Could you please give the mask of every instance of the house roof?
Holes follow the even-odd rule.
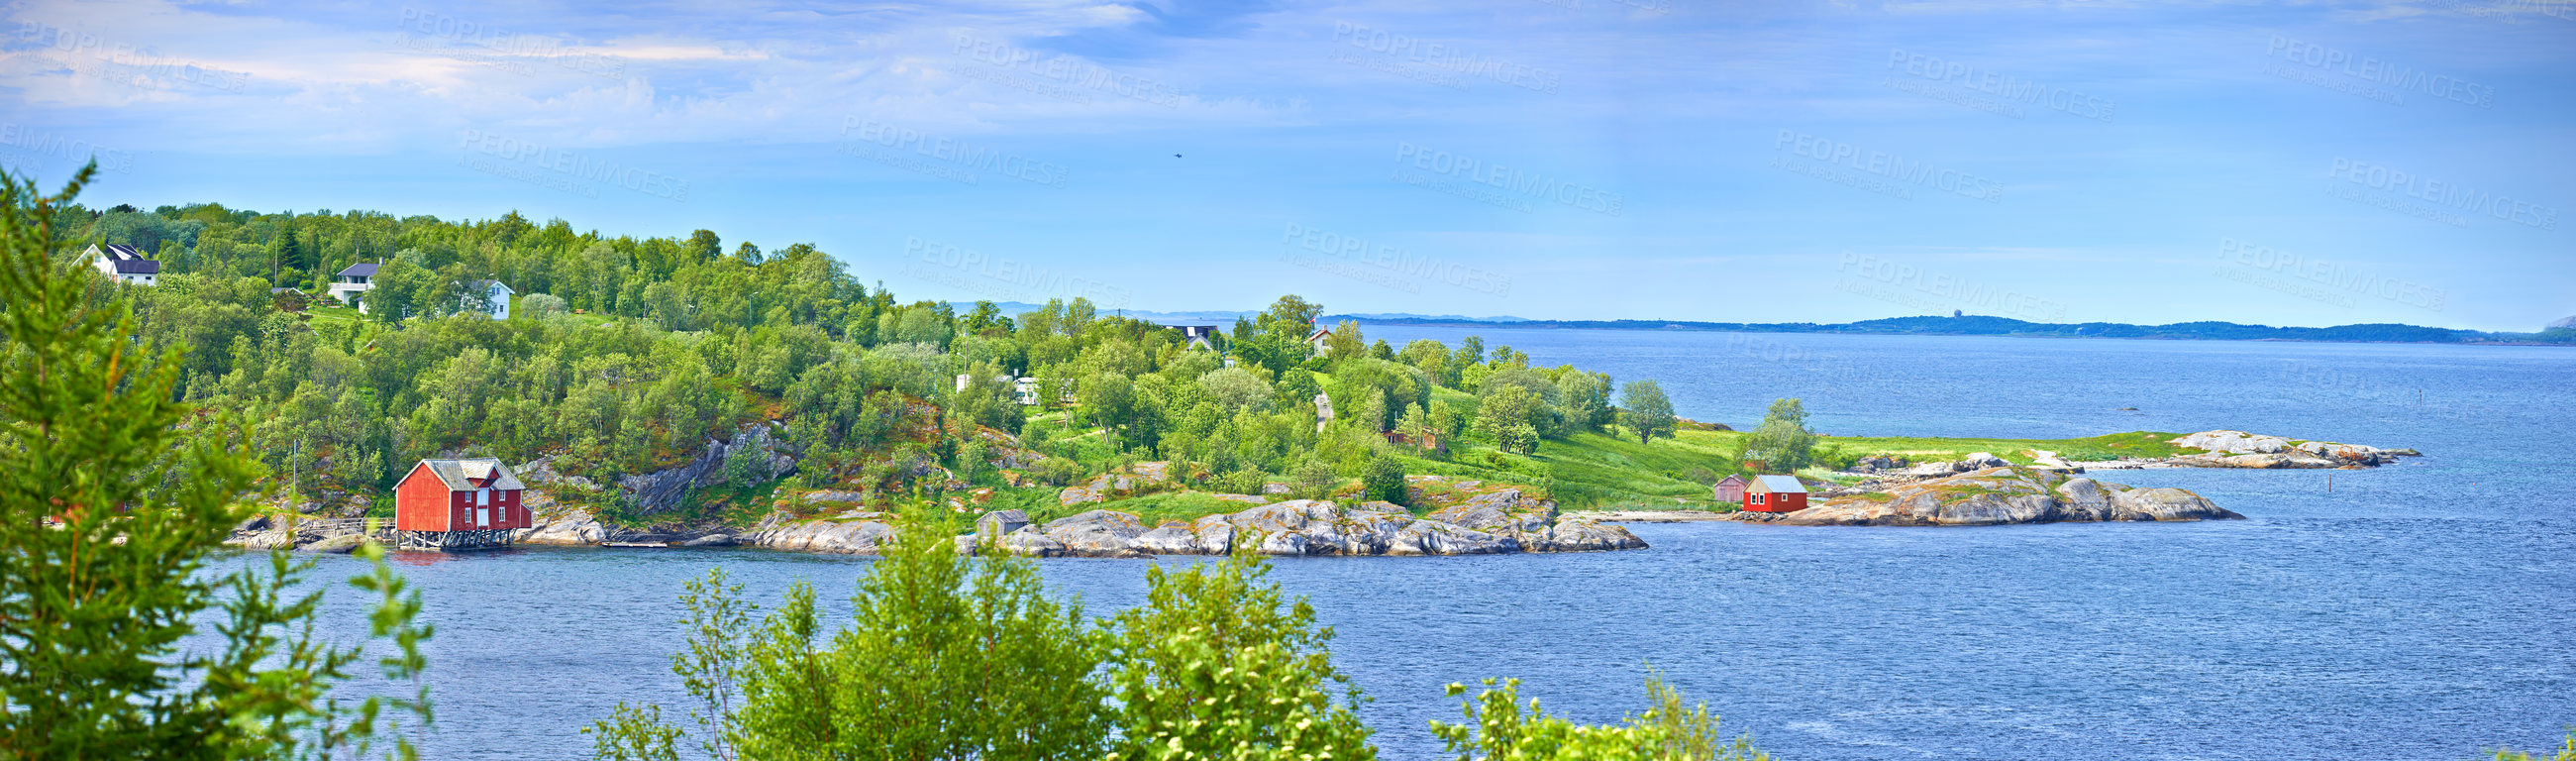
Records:
[[[496,280],[487,280],[482,280],[474,281],[473,285],[478,288],[488,291],[496,287],[504,292],[516,294],[516,292],[507,285]]]
[[[378,272],[380,263],[356,263],[337,273],[337,277],[374,277]]]
[[[1311,332],[1307,340],[1312,341],[1318,338],[1331,335],[1332,331],[1328,328],[1319,328]]]
[[[1807,493],[1806,489],[1794,476],[1784,475],[1760,475],[1755,477],[1754,483],[1759,485],[1762,491],[1770,493]]]
[[[1719,480],[1718,484],[1723,484],[1731,481],[1739,485],[1747,483],[1746,479],[1739,475],[1731,474]]]
[[[138,249],[129,245],[109,244],[98,247],[103,255],[113,261],[143,260],[147,258]]]
[[[474,458],[470,459],[425,459],[420,461],[451,490],[473,490],[488,484],[493,489],[512,490],[525,488],[505,464],[494,458]]]
[[[120,275],[144,275],[157,274],[160,270],[160,263],[154,260],[144,259],[140,260],[120,259],[113,262],[114,269]]]

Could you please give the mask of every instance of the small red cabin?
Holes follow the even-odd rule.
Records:
[[[1713,500],[1720,502],[1742,502],[1748,481],[1741,476],[1730,474],[1713,485]]]
[[[406,532],[499,532],[532,527],[531,516],[520,500],[524,487],[507,466],[495,458],[472,459],[426,459],[418,462],[396,487],[396,529]]]
[[[1807,507],[1808,493],[1801,483],[1793,476],[1783,475],[1759,475],[1749,481],[1744,490],[1743,509],[1747,511],[1766,512],[1793,512]]]

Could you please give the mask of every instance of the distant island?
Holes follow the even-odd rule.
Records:
[[[1475,328],[1630,330],[1901,335],[1960,335],[2050,338],[2109,338],[2183,340],[2257,340],[2374,343],[2442,343],[2512,345],[2576,345],[2576,316],[2561,319],[2534,333],[2492,332],[2388,323],[2355,324],[2327,327],[2280,327],[2217,321],[2201,321],[2154,325],[2099,322],[2077,323],[2039,323],[2001,317],[1962,314],[1901,317],[1842,323],[1744,323],[1674,320],[1550,320],[1503,316],[1479,317],[1401,313],[1342,313],[1321,316],[1326,323],[1347,320],[1366,325]],[[1223,324],[1260,314],[1258,310],[1159,311],[1103,309],[1134,318],[1167,323],[1192,322]],[[1004,311],[1031,311],[1042,305],[1000,301]],[[974,302],[952,302],[958,309],[972,309]]]
[[[2328,327],[2280,327],[2211,321],[2150,325],[2096,322],[2082,323],[2038,323],[2008,318],[1976,315],[1903,317],[1834,324],[1806,323],[1745,323],[1645,320],[1511,320],[1379,315],[1348,317],[1367,324],[1431,327],[1628,330],[1909,335],[1956,335],[2055,338],[2111,338],[2185,340],[2260,340],[2324,342],[2549,345],[2576,345],[2576,327],[2565,319],[2537,333],[2488,332],[2385,323],[2357,324]]]

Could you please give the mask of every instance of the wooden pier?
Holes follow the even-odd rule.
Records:
[[[507,548],[512,542],[513,529],[479,529],[452,531],[421,531],[399,530],[392,532],[392,547],[401,550],[452,552],[485,550]]]

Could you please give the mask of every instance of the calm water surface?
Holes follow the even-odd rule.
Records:
[[[2063,437],[2122,431],[2224,428],[2424,450],[2429,457],[2377,470],[2329,473],[2183,470],[2103,473],[2114,482],[2195,489],[2251,521],[1930,529],[1639,525],[1650,551],[1559,556],[1281,559],[1273,575],[1337,628],[1336,659],[1375,699],[1364,711],[1390,759],[1440,758],[1424,722],[1458,715],[1442,684],[1513,675],[1551,710],[1604,722],[1639,709],[1647,661],[1782,759],[2463,759],[2498,743],[2540,747],[2576,720],[2576,496],[2576,349],[1578,331],[1480,331],[1534,358],[1662,382],[1683,416],[1746,426],[1775,396],[1802,396],[1818,430],[1835,434]],[[621,699],[684,703],[667,657],[680,638],[675,597],[681,583],[721,564],[766,601],[800,578],[843,597],[870,560],[745,550],[663,551],[532,548],[482,556],[405,558],[440,630],[430,647],[441,725],[428,758],[584,758],[589,742],[577,731]],[[1046,560],[1049,581],[1101,613],[1138,603],[1148,561]],[[1456,340],[1465,330],[1376,327],[1370,338]],[[332,558],[324,571],[345,576],[354,561]]]

